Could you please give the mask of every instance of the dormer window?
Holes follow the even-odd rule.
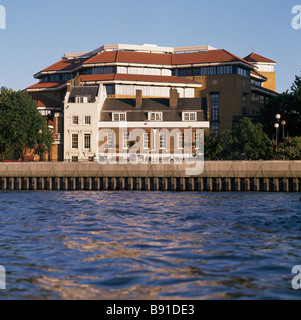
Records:
[[[115,122],[123,122],[127,121],[126,114],[127,113],[113,113],[112,116],[112,120]]]
[[[197,113],[195,112],[183,112],[182,116],[182,120],[186,122],[190,122],[197,121]]]
[[[88,97],[77,96],[75,99],[75,102],[78,103],[88,103]]]
[[[157,122],[163,121],[163,113],[161,112],[149,112],[148,115],[148,120],[151,121],[159,121]]]

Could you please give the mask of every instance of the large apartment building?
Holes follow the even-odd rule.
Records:
[[[51,160],[87,159],[92,157],[93,152],[76,152],[77,149],[72,149],[72,139],[78,139],[90,146],[89,133],[84,133],[88,125],[85,120],[95,123],[90,129],[91,133],[99,130],[101,126],[112,127],[118,116],[140,122],[153,122],[152,115],[159,118],[157,126],[163,126],[162,122],[172,129],[171,122],[178,122],[176,127],[183,129],[195,122],[194,127],[205,128],[210,124],[211,129],[217,131],[232,127],[233,123],[245,116],[254,117],[258,114],[260,106],[273,96],[278,95],[275,91],[275,62],[257,54],[253,53],[243,59],[223,49],[218,49],[208,46],[199,46],[178,48],[160,47],[153,45],[118,45],[105,45],[91,52],[71,53],[67,54],[59,61],[34,75],[39,82],[26,89],[37,102],[40,110],[53,124],[55,135],[55,144],[50,156]],[[73,122],[84,126],[78,132],[82,135],[81,139],[74,131],[78,130]],[[174,94],[178,103],[174,110],[170,106],[170,101],[175,101]],[[84,112],[92,107],[91,102],[96,106],[88,115]],[[194,121],[186,122],[186,116],[190,119],[189,113]],[[105,112],[111,109],[110,118]],[[133,117],[138,111],[141,116]],[[106,119],[112,123],[104,123]],[[89,154],[85,158],[82,154]],[[74,145],[79,144],[74,140]]]

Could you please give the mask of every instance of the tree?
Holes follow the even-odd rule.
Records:
[[[234,127],[232,131],[233,143],[234,145],[233,150],[235,150],[233,154],[234,159],[239,159],[243,154],[248,159],[257,160],[261,159],[263,160],[267,160],[272,158],[274,154],[271,141],[265,132],[264,132],[262,124],[258,123],[254,124],[253,123],[250,118],[244,118],[237,123]]]
[[[205,132],[205,157],[206,159],[215,160],[220,160],[222,159],[227,160],[231,160],[232,158],[232,153],[233,145],[232,134],[230,130],[224,130],[219,133],[217,137],[215,133],[216,132],[211,131],[209,132]]]
[[[232,130],[225,130],[220,132],[217,137],[213,132],[205,133],[205,158],[212,160],[235,160],[248,159],[257,160],[261,159],[266,160],[274,158],[274,152],[271,141],[263,130],[263,126],[259,123],[253,124],[249,118],[244,118],[235,125]]]
[[[291,87],[290,91],[288,90],[277,96],[270,99],[268,103],[260,110],[259,122],[263,124],[265,132],[272,138],[275,133],[274,128],[276,121],[275,116],[280,113],[282,119],[286,121],[286,127],[289,135],[293,137],[297,136],[301,136],[301,77],[296,76],[294,82]]]
[[[3,162],[4,158],[4,153],[6,149],[11,148],[17,151],[19,155],[23,158],[25,150],[33,150],[34,154],[38,154],[41,156],[45,153],[49,152],[53,141],[53,133],[49,128],[45,119],[39,112],[36,104],[28,93],[24,91],[13,91],[2,87],[0,97],[0,148]]]

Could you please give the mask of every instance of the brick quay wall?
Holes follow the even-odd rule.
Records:
[[[203,173],[197,176],[186,176],[187,165],[165,164],[125,164],[109,164],[101,165],[97,163],[37,162],[23,163],[0,163],[0,190],[59,190],[63,191],[84,190],[90,191],[95,190],[122,190],[169,191],[233,191],[278,192],[301,192],[301,161],[206,161]]]

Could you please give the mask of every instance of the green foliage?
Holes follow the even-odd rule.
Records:
[[[276,158],[280,160],[301,160],[301,137],[296,137],[292,138],[288,138],[279,144],[276,150]]]
[[[17,151],[22,157],[25,149],[33,150],[35,154],[43,155],[45,153],[49,152],[53,141],[53,133],[48,127],[44,117],[38,112],[37,106],[28,93],[24,91],[15,92],[6,88],[2,88],[0,98],[0,149],[3,160],[5,150],[11,148]]]
[[[217,138],[213,132],[206,133],[205,138],[205,158],[212,160],[236,160],[247,159],[258,160],[260,159],[265,160],[273,158],[274,153],[271,141],[264,132],[261,123],[253,124],[249,118],[244,118],[235,125],[232,130],[227,130],[220,132]]]
[[[274,129],[274,125],[276,122],[275,116],[280,113],[281,119],[286,121],[285,132],[286,137],[289,135],[293,137],[297,136],[301,136],[301,77],[296,76],[295,80],[292,86],[290,91],[287,91],[269,100],[269,102],[261,109],[259,118],[259,122],[263,124],[265,132],[271,137],[275,134]]]

